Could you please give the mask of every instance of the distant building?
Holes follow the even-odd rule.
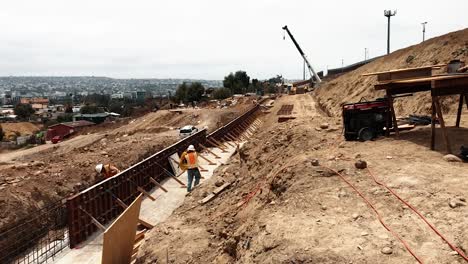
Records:
[[[78,121],[62,123],[50,126],[49,127],[46,134],[46,140],[51,140],[54,136],[59,136],[63,138],[67,137],[85,127],[95,125],[95,123],[83,120],[79,120],[81,121]]]
[[[98,124],[102,123],[110,116],[109,113],[98,113],[94,114],[82,114],[74,115],[73,118],[74,121],[84,120],[92,122],[96,124]]]

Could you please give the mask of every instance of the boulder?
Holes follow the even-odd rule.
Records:
[[[443,159],[448,162],[462,162],[462,160],[458,157],[452,154],[448,154],[444,156]]]

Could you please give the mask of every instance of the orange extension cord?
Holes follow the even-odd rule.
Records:
[[[437,228],[431,224],[419,211],[410,204],[404,200],[398,195],[390,188],[384,183],[377,180],[375,176],[369,168],[367,168],[367,170],[369,174],[378,185],[380,185],[384,187],[397,198],[403,203],[407,206],[423,220],[434,232],[448,244],[450,248],[458,253],[464,260],[468,262],[468,259],[466,255],[464,255],[463,251],[462,251],[451,243],[441,234],[439,230],[435,229]]]
[[[374,205],[358,190],[354,185],[347,180],[346,179],[342,174],[335,170],[323,165],[320,165],[323,167],[335,173],[356,192],[357,192],[360,197],[366,202],[368,206],[372,208],[381,224],[394,236],[403,244],[406,249],[419,263],[423,263],[423,261],[418,257],[404,240],[396,233],[389,227],[386,225],[382,218],[380,214],[376,209]]]

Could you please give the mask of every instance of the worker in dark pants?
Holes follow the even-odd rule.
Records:
[[[183,153],[180,159],[179,165],[181,169],[186,169],[187,171],[188,178],[187,187],[187,192],[191,192],[192,188],[192,183],[195,178],[194,186],[197,186],[199,184],[201,176],[198,166],[198,156],[196,151],[193,145],[190,145],[187,149],[187,151]]]

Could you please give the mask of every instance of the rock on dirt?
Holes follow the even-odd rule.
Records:
[[[458,157],[452,154],[448,154],[444,156],[443,159],[448,162],[462,162],[462,160]]]
[[[367,168],[367,162],[362,160],[358,160],[355,164],[355,167],[358,169],[363,169]]]
[[[451,208],[455,208],[461,206],[466,206],[465,200],[466,201],[464,198],[454,198],[449,201],[449,205]]]
[[[314,158],[311,162],[311,165],[314,166],[319,166],[320,164],[319,165],[319,160],[315,159]]]
[[[392,248],[388,247],[385,247],[381,249],[381,253],[386,254],[388,255],[393,253],[393,252]]]
[[[325,129],[329,128],[329,124],[327,123],[322,123],[320,126],[321,129]]]

